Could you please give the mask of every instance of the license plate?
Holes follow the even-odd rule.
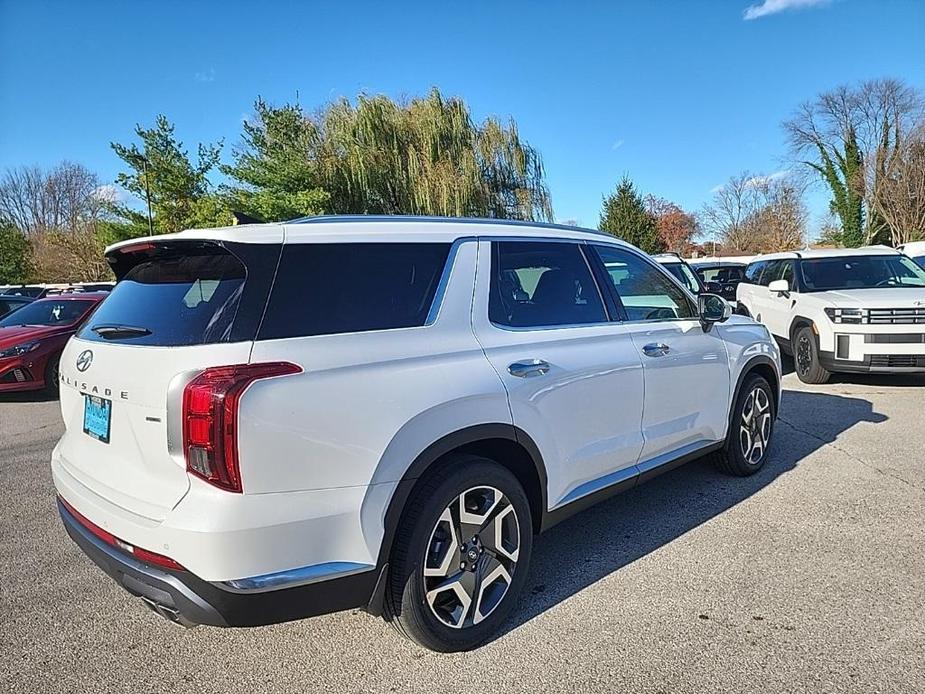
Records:
[[[83,431],[93,438],[104,443],[110,443],[110,430],[112,402],[107,399],[89,395],[85,395],[85,401]]]

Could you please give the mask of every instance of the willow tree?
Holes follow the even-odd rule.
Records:
[[[400,103],[385,96],[359,96],[355,103],[343,98],[310,116],[297,105],[271,107],[258,100],[255,124],[245,130],[244,144],[235,152],[235,166],[227,167],[226,173],[241,185],[230,189],[241,199],[277,201],[282,209],[296,194],[323,189],[326,199],[313,198],[326,211],[343,214],[408,214],[450,216],[472,216],[540,220],[552,219],[552,209],[540,154],[520,138],[515,122],[490,118],[476,124],[466,104],[459,98],[446,99],[434,88],[427,96]]]

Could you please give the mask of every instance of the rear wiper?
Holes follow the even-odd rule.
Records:
[[[89,328],[94,332],[106,339],[112,339],[138,337],[146,336],[151,334],[150,330],[145,328],[125,325],[97,325]]]

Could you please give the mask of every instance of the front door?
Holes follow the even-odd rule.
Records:
[[[730,378],[725,344],[715,331],[706,332],[700,324],[695,301],[673,279],[656,264],[634,251],[616,245],[594,245],[602,275],[608,278],[624,313],[625,326],[643,363],[645,380],[645,398],[642,427],[644,442],[638,466],[643,471],[724,438],[727,424]]]
[[[627,327],[612,321],[589,265],[585,245],[577,242],[524,239],[516,241],[480,241],[476,297],[473,306],[473,327],[480,343],[507,390],[514,424],[530,433],[541,452],[547,469],[549,510],[598,490],[631,478],[637,473],[635,465],[643,445],[641,430],[641,405],[644,394],[642,359]]]

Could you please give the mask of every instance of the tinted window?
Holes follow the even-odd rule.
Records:
[[[742,280],[743,276],[743,268],[738,266],[709,266],[705,267],[697,267],[696,270],[702,281],[707,282],[716,282],[723,283],[736,282]]]
[[[768,261],[759,279],[759,284],[766,287],[772,281],[778,279],[783,268],[784,261],[778,260],[771,260],[773,261]]]
[[[682,289],[675,284],[654,266],[635,254],[609,246],[597,246],[596,248],[607,272],[623,304],[628,320],[634,321],[645,320],[663,320],[691,318],[697,315],[694,306]]]
[[[173,346],[228,342],[246,280],[246,270],[241,261],[230,253],[216,246],[205,248],[201,247],[160,251],[140,261],[128,270],[88,323],[78,332],[81,338],[144,345]],[[112,331],[113,327],[130,328],[135,330]],[[95,329],[110,328],[104,335]]]
[[[285,245],[264,322],[260,331],[260,340],[424,326],[433,301],[448,257],[450,243],[364,243],[318,244],[305,243]]]
[[[73,323],[83,316],[94,303],[88,300],[41,300],[32,303],[10,314],[0,321],[0,327],[6,327],[12,325],[31,325],[48,326],[67,325]]]
[[[701,290],[699,282],[691,269],[685,263],[667,263],[662,265],[686,287],[690,291],[695,294],[699,294]]]
[[[749,264],[747,267],[744,276],[744,282],[752,284],[758,284],[762,273],[767,264],[767,261],[759,261]]]
[[[489,313],[492,323],[513,327],[540,327],[562,325],[573,325],[604,322],[608,320],[598,289],[579,245],[570,243],[528,242],[495,242],[493,246],[493,255]]]
[[[785,261],[782,266],[778,279],[787,281],[792,289],[794,286],[794,265],[793,261]]]
[[[899,254],[887,256],[854,256],[808,259],[801,260],[802,281],[806,291],[823,291],[843,289],[914,287],[919,288],[925,287],[925,271],[912,260]]]

